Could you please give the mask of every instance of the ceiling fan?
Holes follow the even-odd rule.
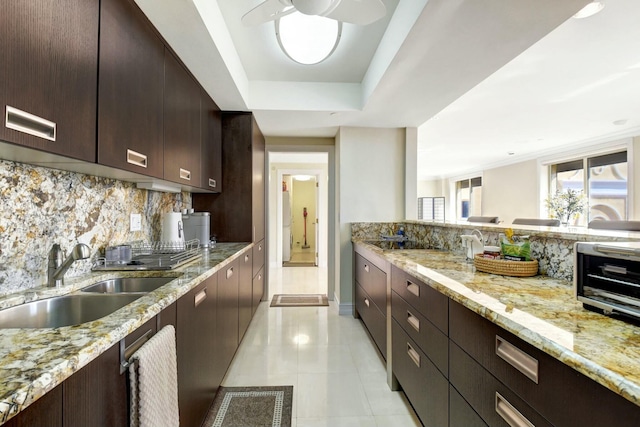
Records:
[[[315,15],[325,17],[343,22],[361,25],[367,25],[376,21],[386,15],[386,8],[382,0],[266,0],[242,16],[242,21],[245,26],[252,26],[275,20],[297,11],[307,15]]]

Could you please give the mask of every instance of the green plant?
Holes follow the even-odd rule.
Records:
[[[582,214],[586,206],[586,198],[582,191],[569,189],[562,191],[558,190],[553,196],[549,195],[545,202],[550,215],[553,218],[557,218],[564,223],[569,223],[571,219],[578,214]]]

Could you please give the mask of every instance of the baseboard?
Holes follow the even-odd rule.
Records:
[[[338,314],[340,315],[349,316],[353,316],[354,312],[354,304],[352,303],[340,303],[340,301],[338,295],[334,293],[334,301],[335,301],[338,308]]]

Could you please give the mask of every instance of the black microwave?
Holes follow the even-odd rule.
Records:
[[[582,302],[585,308],[601,312],[608,315],[617,315],[630,316],[636,319],[640,319],[640,242],[615,242],[611,243],[589,242],[577,242],[574,247],[574,288],[577,299]]]

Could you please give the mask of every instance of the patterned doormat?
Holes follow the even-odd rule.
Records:
[[[283,267],[315,267],[315,263],[313,262],[293,261],[284,261],[283,263]]]
[[[272,307],[293,307],[310,306],[308,307],[317,306],[328,306],[328,296],[321,294],[275,294],[270,305]]]
[[[212,406],[203,425],[205,427],[290,427],[292,422],[292,402],[293,386],[270,386],[268,387],[220,387]]]

